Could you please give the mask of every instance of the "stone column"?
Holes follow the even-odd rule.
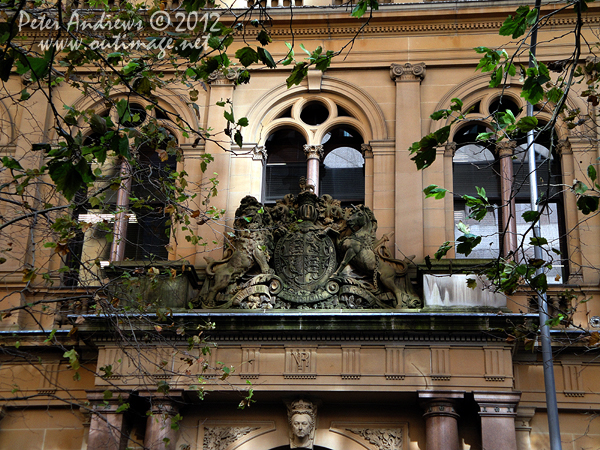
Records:
[[[373,152],[372,147],[368,144],[361,144],[361,152],[363,156],[364,160],[365,188],[365,193],[364,201],[366,206],[373,210],[374,177],[373,176]]]
[[[321,158],[323,158],[323,145],[314,145],[304,144],[304,152],[307,158],[307,184],[314,186],[314,191],[315,195],[319,196],[319,166]]]
[[[515,427],[516,431],[517,447],[518,450],[531,450],[531,438],[530,440],[531,429],[530,422],[535,414],[535,407],[520,407],[517,409],[516,418],[516,423]]]
[[[458,431],[458,420],[459,416],[456,412],[456,405],[458,400],[464,398],[464,392],[452,391],[419,391],[418,393],[422,406],[425,410],[424,417],[426,421],[426,450],[459,450],[460,446]]]
[[[121,157],[120,177],[121,181],[117,195],[117,200],[116,207],[117,213],[113,227],[113,240],[111,245],[110,262],[121,261],[124,259],[125,251],[128,222],[128,218],[129,198],[131,194],[132,183],[131,172],[129,163],[125,158]]]
[[[456,142],[447,142],[444,153],[444,184],[443,188],[454,190],[453,169],[453,160],[457,147]],[[454,202],[453,195],[447,195],[443,199],[444,204],[445,214],[444,218],[446,235],[445,240],[451,242],[455,240]],[[455,251],[454,246],[447,254],[447,258],[455,258]]]
[[[521,396],[521,392],[493,392],[483,391],[481,392],[474,392],[474,398],[480,408],[479,414],[481,418],[482,447],[486,450],[517,450],[517,443],[515,426],[516,408]]]
[[[423,186],[422,175],[410,158],[409,149],[413,142],[420,140],[422,136],[421,119],[421,107],[420,84],[425,75],[425,63],[392,64],[390,68],[390,75],[396,86],[395,141],[395,239],[398,246],[405,255],[415,254],[418,261],[423,258],[424,229],[423,224]],[[411,223],[411,227],[406,227],[406,223]]]
[[[171,428],[172,419],[178,412],[177,408],[173,401],[169,399],[161,399],[157,400],[153,400],[146,424],[146,431],[144,441],[145,448],[149,450],[175,450],[178,433],[178,431]]]
[[[516,146],[516,141],[501,141],[496,144],[496,149],[500,162],[501,187],[502,217],[502,229],[505,233],[503,239],[503,251],[504,257],[517,249],[517,231],[515,205],[515,201],[512,194],[513,190],[514,174],[512,157]]]
[[[120,405],[118,401],[112,400],[105,401],[102,392],[88,393],[88,399],[92,405],[91,410],[91,416],[87,447],[87,450],[119,450],[127,444],[128,437],[125,431],[125,425],[123,413],[117,411]],[[123,401],[127,401],[128,394],[121,393],[120,397]]]

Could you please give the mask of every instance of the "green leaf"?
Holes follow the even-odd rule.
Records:
[[[547,290],[547,279],[545,274],[541,273],[535,277],[530,281],[530,286],[534,289],[539,292],[546,292]]]
[[[247,118],[246,117],[242,117],[242,118],[238,120],[237,124],[242,127],[244,127],[248,126],[249,122]]]
[[[236,50],[235,56],[240,62],[243,66],[247,67],[250,65],[259,61],[258,53],[254,49],[250,47],[244,47]]]
[[[243,144],[243,139],[241,134],[239,130],[236,130],[234,137],[234,140],[237,145],[241,148]]]
[[[294,85],[299,85],[302,81],[308,74],[308,69],[306,61],[301,63],[297,63],[292,71],[290,75],[286,80],[287,87],[289,88]]]
[[[536,246],[540,246],[547,245],[548,243],[547,239],[543,237],[533,237],[535,238],[530,238],[530,245]]]
[[[118,413],[120,413],[126,411],[130,408],[130,404],[128,403],[124,403],[120,405],[115,412]]]
[[[270,35],[265,30],[261,30],[258,34],[257,38],[256,38],[260,43],[260,44],[264,46],[267,45],[272,42],[272,39]]]
[[[435,259],[439,261],[443,256],[445,256],[452,247],[452,246],[448,240],[441,245],[435,253],[434,255]]]
[[[20,164],[16,159],[7,156],[3,156],[5,157],[2,157],[2,163],[5,168],[12,170],[23,170],[22,166]]]
[[[520,119],[517,123],[517,127],[521,132],[525,133],[534,129],[538,126],[538,121],[536,117],[528,116],[529,117],[524,117]]]
[[[276,64],[274,60],[269,52],[263,48],[260,47],[256,50],[258,50],[258,56],[261,62],[262,62],[269,68],[275,68]]]
[[[476,279],[471,278],[467,278],[467,287],[470,289],[476,289],[477,287],[477,283]]]
[[[540,217],[540,213],[536,211],[527,211],[522,214],[522,218],[527,222],[532,222],[536,221]]]
[[[495,133],[491,132],[481,132],[483,133],[479,133],[476,138],[477,141],[486,141],[494,137]]]
[[[589,165],[587,170],[588,174],[588,176],[591,180],[594,183],[597,177],[597,173],[595,168],[594,165]]]
[[[444,198],[447,191],[446,189],[438,187],[437,185],[432,184],[424,189],[423,191],[426,195],[426,198],[434,197],[436,199],[440,199]]]
[[[600,199],[600,197],[590,196],[584,196],[586,195],[580,197],[577,201],[577,206],[580,211],[585,215],[587,215],[598,210]]]
[[[351,16],[359,18],[363,16],[365,13],[367,9],[367,2],[364,0],[358,2],[352,11]]]
[[[227,121],[233,123],[235,123],[234,114],[233,115],[233,110],[230,111],[232,112],[224,111],[224,116]]]

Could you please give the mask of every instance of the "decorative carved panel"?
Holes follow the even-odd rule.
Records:
[[[255,430],[259,429],[259,427],[251,427],[248,426],[244,427],[205,427],[203,446],[203,450],[226,450],[232,443]]]
[[[259,363],[260,359],[260,347],[253,347],[249,348],[242,348],[242,357],[241,366],[240,377],[244,379],[256,379],[259,377],[260,371]]]
[[[198,425],[198,433],[197,438],[198,446],[193,448],[205,450],[234,450],[247,442],[264,434],[275,430],[275,423],[271,421],[238,421],[206,420],[202,419]]]
[[[403,439],[402,438],[402,428],[388,429],[383,429],[353,428],[348,430],[360,436],[365,440],[374,445],[380,450],[402,450]]]
[[[332,422],[329,431],[343,436],[354,441],[369,450],[402,450],[405,448],[404,443],[408,441],[408,424],[395,422],[391,423],[362,423],[340,422]],[[407,443],[406,448],[409,448]]]
[[[309,379],[316,378],[316,348],[304,347],[294,347],[290,348],[286,348],[285,359],[285,365],[284,378],[294,378],[298,379],[303,378]]]
[[[47,395],[54,394],[56,391],[57,382],[59,366],[59,363],[54,363],[50,364],[44,364],[41,373],[41,379],[38,388],[38,393]]]

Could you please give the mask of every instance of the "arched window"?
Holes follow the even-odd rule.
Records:
[[[453,140],[457,145],[453,160],[454,217],[455,226],[462,222],[470,228],[471,233],[482,237],[481,243],[467,258],[495,258],[521,246],[524,253],[523,258],[533,258],[533,248],[528,245],[532,233],[526,233],[531,225],[522,218],[523,212],[530,211],[529,170],[527,151],[527,136],[523,134],[511,136],[513,151],[507,153],[496,151],[509,140],[501,141],[495,145],[477,141],[477,135],[493,131],[489,119],[499,112],[511,111],[517,120],[524,115],[524,105],[517,98],[490,93],[488,97],[478,100],[467,116],[474,119],[457,130]],[[562,195],[560,158],[550,150],[557,142],[554,130],[545,130],[544,112],[540,111],[538,117],[540,131],[535,132],[536,173],[539,193],[544,208],[540,223],[542,236],[549,242],[545,249],[552,260],[552,267],[548,279],[565,280],[566,268],[558,254],[566,255],[566,249]],[[481,223],[469,217],[470,212],[462,195],[478,196],[475,186],[484,188],[491,207]],[[464,234],[455,227],[455,239]],[[513,239],[512,243],[507,243],[505,239]],[[457,253],[458,258],[466,257]],[[503,235],[506,242],[500,241]]]
[[[307,100],[300,98],[280,111],[274,122],[281,122],[282,126],[276,128],[265,141],[267,156],[264,185],[264,202],[272,203],[289,193],[296,194],[300,191],[299,182],[301,177],[305,177],[309,183],[315,186],[318,195],[328,194],[348,205],[363,203],[365,195],[364,160],[361,149],[364,140],[357,126],[358,120],[344,107],[327,98]],[[304,136],[315,136],[316,142],[307,142]],[[298,130],[303,129],[304,133]]]

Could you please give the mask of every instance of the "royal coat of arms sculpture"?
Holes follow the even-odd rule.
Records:
[[[341,309],[416,308],[421,306],[421,301],[415,293],[408,275],[410,260],[393,259],[385,246],[388,236],[376,239],[377,221],[369,208],[361,205],[343,209],[339,201],[326,194],[319,198],[308,189],[296,196],[289,194],[272,207],[263,206],[254,197],[248,196],[242,200],[234,222],[235,236],[229,244],[223,259],[217,261],[207,257],[207,278],[199,294],[198,303],[204,308],[275,309]]]

